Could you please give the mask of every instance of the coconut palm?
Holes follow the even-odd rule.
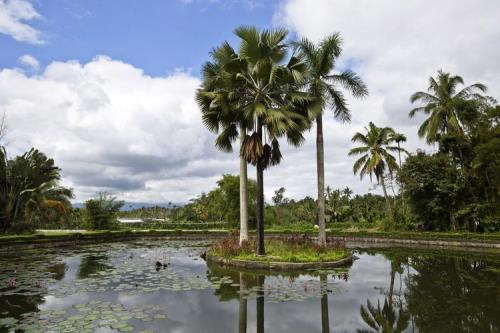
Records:
[[[463,101],[472,100],[487,100],[481,93],[487,92],[487,88],[484,84],[476,83],[458,90],[459,85],[464,85],[464,81],[462,77],[457,75],[452,75],[439,70],[436,78],[430,77],[427,92],[421,91],[414,93],[410,98],[411,103],[420,102],[424,104],[410,111],[409,116],[414,117],[416,113],[422,112],[430,116],[423,122],[418,131],[419,137],[425,137],[428,143],[438,142],[442,136],[448,134],[463,136],[463,128],[459,117],[460,107],[464,105]]]
[[[322,245],[326,244],[325,219],[324,154],[323,121],[323,110],[330,107],[334,113],[334,117],[344,122],[350,121],[350,110],[348,109],[346,99],[342,90],[346,90],[352,93],[354,97],[359,98],[365,97],[368,93],[367,87],[358,75],[349,70],[339,73],[333,73],[337,59],[340,55],[342,50],[342,40],[339,34],[332,34],[324,39],[317,45],[305,38],[299,41],[295,44],[300,56],[304,57],[307,63],[309,73],[307,81],[307,90],[311,96],[315,98],[315,102],[311,108],[311,112],[310,117],[316,121],[317,178],[318,196],[318,223],[319,229],[318,242]]]
[[[205,125],[215,131],[221,131],[215,145],[219,147],[228,148],[238,135],[238,124],[243,124],[239,129],[245,128],[239,135],[244,138],[241,143],[240,156],[246,161],[257,167],[257,217],[257,254],[265,255],[264,242],[264,195],[263,172],[267,167],[278,164],[282,158],[279,139],[285,137],[290,144],[298,146],[305,140],[302,133],[309,125],[306,112],[309,101],[308,95],[300,90],[304,82],[306,66],[299,58],[293,56],[286,60],[287,45],[285,41],[288,31],[281,29],[260,31],[253,27],[240,27],[234,31],[241,41],[237,53],[226,42],[224,46],[225,52],[230,55],[231,60],[225,64],[222,71],[214,70],[218,75],[216,91],[197,97],[202,108]],[[200,103],[202,98],[207,100]]]
[[[397,143],[398,149],[398,156],[399,168],[400,170],[402,166],[401,157],[401,152],[405,150],[401,150],[401,143],[403,143],[407,141],[407,139],[405,135],[401,133],[394,133],[391,137],[393,141]],[[403,192],[403,190],[401,187],[401,199],[403,212],[405,212],[405,204]]]
[[[356,155],[363,155],[353,164],[353,170],[355,174],[359,173],[361,179],[368,174],[371,180],[373,173],[378,182],[382,187],[389,215],[393,217],[391,204],[388,196],[384,179],[384,175],[386,171],[390,174],[399,168],[395,158],[390,152],[397,152],[402,151],[402,148],[390,145],[394,142],[393,137],[395,131],[389,127],[380,128],[370,122],[367,129],[365,126],[366,134],[358,132],[352,137],[352,142],[356,142],[361,144],[361,146],[353,148],[349,151],[349,156]]]

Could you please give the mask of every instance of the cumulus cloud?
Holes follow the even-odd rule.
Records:
[[[33,44],[40,44],[44,43],[40,32],[25,22],[38,18],[40,18],[40,14],[34,9],[31,3],[25,0],[0,0],[0,33],[2,33],[10,36],[16,40]]]
[[[110,191],[130,201],[173,202],[183,201],[215,186],[216,177],[224,172],[235,171],[238,165],[236,157],[216,152],[213,146],[213,136],[202,125],[199,112],[194,100],[194,93],[199,84],[198,78],[180,72],[164,77],[150,77],[132,65],[100,55],[85,65],[75,61],[50,63],[40,75],[30,76],[17,69],[4,69],[0,71],[0,110],[6,110],[11,131],[9,150],[11,154],[23,152],[33,146],[52,156],[63,170],[64,182],[76,190],[77,201],[82,201],[100,191]]]
[[[36,71],[39,69],[40,65],[37,59],[34,57],[28,54],[27,54],[18,58],[18,62],[32,70]]]
[[[340,32],[344,40],[344,49],[339,68],[351,68],[360,74],[369,87],[370,97],[361,101],[350,101],[353,118],[350,125],[342,125],[332,120],[331,113],[327,118],[325,126],[326,164],[326,181],[336,187],[349,186],[357,192],[366,192],[370,186],[369,179],[360,184],[358,177],[352,175],[353,158],[347,158],[347,152],[352,146],[350,140],[354,132],[359,131],[370,121],[380,126],[391,126],[410,137],[406,147],[412,151],[419,147],[428,150],[434,149],[418,138],[416,132],[423,118],[409,119],[408,112],[412,107],[408,100],[413,92],[426,89],[429,77],[440,69],[464,76],[466,85],[483,81],[490,89],[490,94],[499,98],[500,80],[497,74],[500,70],[500,42],[500,26],[498,19],[500,15],[500,3],[496,0],[470,0],[454,1],[410,0],[402,1],[380,0],[376,1],[366,0],[353,1],[349,0],[284,0],[275,15],[275,23],[285,25],[300,36],[305,36],[316,41],[333,32]],[[300,166],[309,176],[314,170],[314,156],[310,147],[299,155],[308,154],[312,160],[300,162]],[[297,190],[314,193],[312,185],[299,185],[291,180]],[[293,176],[293,161],[289,162],[287,176]]]

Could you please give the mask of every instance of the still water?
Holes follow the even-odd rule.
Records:
[[[274,275],[264,273],[232,270],[205,263],[199,256],[209,243],[196,241],[147,241],[103,244],[73,248],[42,249],[0,253],[0,332],[224,332],[488,332],[500,332],[500,255],[496,253],[467,254],[449,251],[384,248],[376,249],[353,249],[358,259],[350,267],[327,271]],[[157,268],[156,261],[166,265]]]

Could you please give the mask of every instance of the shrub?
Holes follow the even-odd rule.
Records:
[[[110,229],[116,227],[115,220],[117,214],[124,203],[123,201],[117,201],[116,198],[106,193],[100,193],[98,199],[91,199],[86,201],[85,205],[85,209],[86,221],[90,228],[95,230]]]

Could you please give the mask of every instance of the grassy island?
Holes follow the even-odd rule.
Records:
[[[284,239],[267,239],[265,243],[266,251],[266,255],[258,255],[255,251],[255,240],[244,242],[240,247],[238,235],[232,234],[218,241],[209,249],[208,254],[219,257],[229,259],[268,262],[314,263],[315,262],[334,262],[348,257],[350,253],[345,246],[344,241],[336,241],[330,242],[325,246],[320,246],[309,237],[305,235],[298,235],[290,236]]]

